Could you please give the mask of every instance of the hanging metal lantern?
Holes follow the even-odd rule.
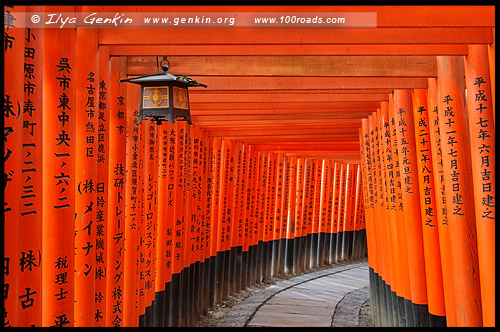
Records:
[[[206,88],[207,86],[191,79],[186,76],[180,77],[168,73],[170,64],[166,56],[159,62],[163,72],[139,77],[123,79],[119,82],[127,82],[137,84],[141,86],[140,112],[139,113],[138,123],[141,123],[143,119],[150,119],[160,125],[163,121],[168,120],[169,123],[175,123],[175,120],[184,120],[191,124],[190,108],[188,88],[192,86],[201,86]]]

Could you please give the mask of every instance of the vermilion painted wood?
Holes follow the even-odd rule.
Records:
[[[96,116],[98,117],[97,124],[96,140],[97,148],[97,177],[96,190],[97,196],[96,207],[96,260],[95,267],[96,271],[95,280],[95,289],[96,297],[94,318],[96,327],[106,326],[106,299],[107,295],[106,288],[106,280],[105,275],[107,267],[107,245],[108,211],[107,190],[109,183],[108,175],[109,161],[109,148],[108,144],[109,136],[109,87],[110,63],[109,48],[105,47],[99,47],[99,86],[97,103],[98,103]],[[100,228],[98,233],[97,228]]]
[[[175,34],[169,34],[169,43],[176,44],[224,44],[228,45],[235,44],[300,44],[304,45],[313,44],[436,44],[492,43],[491,29],[487,27],[462,27],[394,27],[380,28],[375,30],[371,28],[341,29],[307,29],[294,28],[258,28],[219,29],[216,34],[207,32],[207,28],[175,28]],[[146,34],[143,29],[123,27],[119,29],[113,28],[100,28],[99,44],[137,44],[156,45],[165,43],[165,28],[148,27]],[[495,25],[490,22],[489,26]]]
[[[125,214],[125,228],[124,235],[125,239],[124,262],[124,268],[126,272],[123,276],[124,280],[123,297],[123,326],[127,327],[138,326],[139,316],[138,312],[137,291],[137,281],[139,272],[137,263],[139,255],[137,248],[141,225],[140,193],[139,166],[140,129],[137,123],[138,115],[137,105],[139,105],[140,97],[140,90],[139,86],[131,84],[127,84],[127,99],[126,110],[127,132],[126,149],[127,153],[126,160],[126,168],[129,172],[125,186],[125,198],[126,203]],[[166,259],[170,262],[170,268],[166,268],[167,275],[171,278],[171,256]],[[170,190],[165,193],[168,199],[172,199]],[[171,223],[166,229],[172,231]],[[167,201],[164,206],[169,206]],[[170,245],[170,255],[172,250]]]
[[[479,272],[473,195],[469,194],[473,192],[470,150],[468,146],[468,137],[466,113],[464,109],[464,93],[465,83],[463,79],[464,75],[463,58],[440,56],[437,58],[438,70],[438,108],[446,201],[448,209],[448,220],[452,237],[453,261],[455,284],[455,299],[458,326],[482,326],[481,300]]]
[[[4,27],[4,36],[6,43],[4,50],[4,62],[12,65],[4,68],[4,166],[4,221],[3,225],[4,239],[4,326],[18,326],[18,312],[22,306],[19,297],[29,293],[29,290],[19,288],[24,282],[19,283],[22,273],[19,268],[21,255],[20,249],[25,246],[20,246],[21,214],[21,203],[22,187],[25,176],[20,171],[22,163],[23,116],[24,86],[24,54],[26,33],[25,29],[14,27],[23,22],[25,18],[23,14],[25,7],[17,7],[13,9],[5,8],[4,14],[7,19],[11,14],[15,20],[14,26]],[[36,299],[40,302],[45,301],[39,293]],[[35,302],[34,294],[30,294],[26,299],[32,298]],[[12,47],[7,47],[9,39],[12,43]],[[17,77],[20,79],[14,80],[10,77]],[[41,264],[39,256],[37,265]],[[42,173],[41,167],[37,172]],[[42,52],[42,46],[38,49]],[[39,126],[43,126],[41,120]],[[43,213],[42,209],[37,213]]]
[[[18,97],[22,88],[19,84],[25,83],[24,99],[19,100],[23,108],[22,114],[18,117],[4,113],[4,122],[5,128],[9,128],[14,121],[14,130],[21,130],[17,125],[22,124],[22,146],[16,146],[13,152],[10,143],[11,137],[14,142],[21,132],[17,132],[13,137],[4,132],[4,156],[11,154],[4,162],[4,172],[13,178],[15,182],[10,186],[15,186],[18,179],[22,181],[22,189],[20,199],[11,200],[17,196],[12,195],[15,191],[4,191],[4,202],[15,205],[20,202],[20,218],[8,220],[10,215],[13,211],[7,212],[5,205],[4,210],[5,225],[4,232],[6,237],[4,251],[10,260],[10,273],[19,273],[18,283],[19,297],[16,298],[16,286],[15,282],[8,282],[9,276],[4,275],[4,282],[9,284],[10,295],[4,303],[8,303],[11,297],[16,299],[18,304],[17,325],[12,321],[10,326],[41,326],[42,310],[42,295],[41,280],[42,276],[41,255],[43,253],[42,242],[42,176],[34,176],[30,170],[36,169],[39,175],[42,171],[42,160],[43,156],[42,143],[42,103],[43,93],[42,89],[43,67],[42,51],[43,43],[43,29],[15,29],[9,28],[6,32],[16,38],[13,48],[5,52],[5,63],[9,63],[12,56],[23,56],[19,49],[35,49],[32,57],[24,56],[24,82],[8,82],[19,68],[19,61],[14,59],[12,73],[5,74],[6,79],[3,86],[7,88],[4,93],[10,96],[10,101],[17,106],[15,101]],[[9,159],[16,160],[21,153],[22,163],[18,169],[23,173],[11,174]],[[19,236],[12,236],[12,240],[8,239],[12,233],[8,230],[8,226],[11,221],[19,222]],[[19,18],[15,25],[20,24],[23,19],[17,6],[13,9],[15,17]],[[16,245],[9,241],[15,241],[19,238],[19,249],[15,256],[10,256],[10,250],[16,250]],[[41,7],[37,6],[30,7],[26,6],[26,11],[41,11]],[[10,302],[5,322],[10,320]],[[33,107],[29,112],[26,105],[31,103]],[[25,32],[24,43],[19,33]],[[34,90],[26,89],[26,85],[31,86]],[[14,111],[17,115],[18,108],[14,106]],[[20,263],[15,264],[18,258]],[[20,265],[19,271],[16,265]]]
[[[359,45],[355,44],[311,44],[306,48],[299,44],[269,45],[264,44],[254,45],[247,45],[243,44],[233,45],[216,44],[204,45],[174,44],[169,44],[168,55],[197,55],[202,54],[216,56],[223,56],[234,55],[238,56],[247,55],[253,55],[257,56],[266,55],[295,55],[299,56],[308,55],[314,56],[331,55],[336,55],[340,56],[349,55],[367,55],[374,56],[397,55],[411,56],[412,55],[467,55],[467,45],[463,44],[447,44],[444,42],[439,44],[363,44]],[[128,56],[163,55],[166,48],[162,45],[136,45],[121,44],[117,45],[110,45],[111,55]]]
[[[467,98],[467,116],[470,140],[470,148],[474,189],[474,197],[477,237],[477,242],[480,276],[483,325],[487,327],[495,326],[495,231],[495,139],[494,102],[492,97],[495,93],[492,88],[488,63],[488,45],[469,45],[469,53],[465,58]]]
[[[42,121],[43,133],[43,182],[42,237],[43,253],[41,263],[44,268],[42,278],[42,288],[44,292],[42,299],[42,326],[74,326],[74,258],[75,178],[74,169],[75,165],[76,133],[76,104],[75,86],[76,46],[74,42],[77,33],[74,28],[69,27],[65,29],[52,29],[44,31],[43,52],[43,108],[44,112]],[[66,77],[71,82],[68,86],[61,84],[57,77],[61,78]],[[61,46],[55,50],[54,43]],[[62,106],[61,97],[65,106]]]
[[[437,210],[434,178],[430,137],[429,116],[429,112],[427,104],[427,95],[425,89],[417,89],[412,91],[414,126],[418,173],[418,178],[420,190],[420,199],[422,232],[424,248],[425,266],[429,313],[439,316],[445,316],[445,310],[442,269],[441,262],[441,255],[437,255],[440,251],[439,242]]]
[[[436,204],[439,214],[437,212],[439,240],[441,259],[444,295],[447,326],[452,327],[457,327],[457,315],[455,309],[455,299],[453,269],[453,260],[448,258],[452,256],[453,249],[451,240],[452,241],[448,219],[449,209],[446,202],[443,168],[441,141],[439,125],[437,80],[433,78],[429,78],[429,87],[427,91],[427,103],[429,111],[429,123],[433,170],[434,180],[436,188],[435,192]]]
[[[245,56],[172,56],[168,58],[171,65],[170,71],[177,76],[187,72],[191,76],[302,76],[306,77],[323,76],[383,76],[416,77],[436,76],[435,57],[431,56],[309,56],[305,57],[293,56],[268,56],[264,55],[259,57]],[[156,57],[128,57],[128,75],[142,76],[157,71],[157,61]]]

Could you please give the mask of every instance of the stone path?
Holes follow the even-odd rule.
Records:
[[[242,302],[238,304],[218,323],[218,327],[349,327],[372,326],[371,312],[367,308],[369,304],[369,284],[368,265],[366,261],[359,263],[339,266],[294,277],[263,289],[255,292]]]

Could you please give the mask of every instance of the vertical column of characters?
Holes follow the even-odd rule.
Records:
[[[328,186],[329,186],[327,201],[327,205],[326,226],[324,231],[325,235],[325,259],[324,264],[330,264],[332,263],[330,258],[332,233],[332,219],[334,211],[335,180],[336,174],[335,163],[332,159],[327,160],[329,168],[329,182]]]
[[[323,265],[324,255],[324,233],[326,225],[327,212],[329,192],[329,173],[330,171],[328,163],[326,159],[320,160],[322,166],[320,196],[319,208],[318,241],[318,265]]]
[[[469,181],[472,177],[469,140],[467,119],[464,107],[464,94],[465,88],[463,80],[464,75],[463,58],[451,56],[437,56],[438,110],[446,200],[448,215],[448,220],[452,237],[454,275],[455,279],[455,302],[457,309],[462,313],[458,316],[457,326],[482,326],[481,299],[475,219],[473,196],[473,183]]]
[[[338,213],[338,196],[339,186],[338,182],[339,176],[338,177],[339,169],[339,163],[335,161],[331,160],[330,163],[331,182],[330,195],[331,202],[329,202],[330,209],[329,216],[330,220],[328,222],[327,231],[329,239],[328,262],[330,264],[334,264],[336,259],[335,253],[336,249],[337,218],[336,217]]]
[[[209,137],[207,132],[205,132],[205,142],[204,157],[205,169],[204,167],[206,186],[205,210],[205,256],[208,258],[212,258],[213,255],[211,251],[211,242],[213,238],[213,233],[212,229],[213,225],[212,215],[213,197],[213,169],[212,165],[213,161],[213,138]]]
[[[224,156],[223,154],[224,166],[224,191],[221,198],[225,211],[222,218],[224,250],[225,251],[231,250],[231,242],[233,211],[234,181],[234,141],[227,140],[223,140],[223,148]]]
[[[294,244],[294,264],[292,273],[296,274],[303,270],[301,264],[303,235],[302,231],[303,223],[304,199],[304,178],[305,172],[304,167],[305,163],[305,159],[299,156],[296,160],[296,176],[294,180],[296,184],[295,187],[296,187],[294,195],[295,205],[295,210],[293,211],[295,220],[294,235],[296,240]]]
[[[240,235],[242,223],[241,214],[242,211],[241,206],[241,174],[243,151],[242,153],[243,143],[237,140],[234,144],[234,164],[233,183],[232,187],[233,193],[233,199],[231,207],[232,214],[231,221],[231,262],[230,260],[231,268],[234,272],[231,285],[230,293],[234,294],[240,291],[241,285],[241,253],[242,245]]]
[[[107,264],[108,211],[107,192],[108,186],[109,148],[108,144],[109,136],[109,108],[108,101],[110,69],[110,61],[109,48],[100,46],[99,51],[98,96],[97,133],[96,137],[97,151],[96,150],[97,164],[96,201],[95,209],[96,213],[95,264],[95,312],[94,317],[95,321],[94,326],[98,327],[102,327],[106,325],[106,281],[108,277]]]
[[[259,243],[264,241],[264,233],[266,217],[266,201],[267,185],[269,174],[269,151],[262,151],[261,155],[260,172],[261,176],[259,178],[261,181],[259,186],[260,190],[258,200],[260,204],[259,207],[258,230],[257,238]]]
[[[4,238],[3,248],[4,252],[4,327],[18,327],[18,307],[22,306],[19,302],[28,299],[28,305],[34,298],[36,289],[31,290],[21,289],[19,281],[22,274],[19,269],[20,247],[20,240],[23,236],[20,229],[21,203],[20,197],[25,194],[23,189],[31,190],[28,188],[22,188],[23,184],[27,177],[36,178],[36,170],[32,167],[22,167],[23,141],[23,120],[24,116],[23,103],[25,91],[30,91],[29,85],[24,84],[25,79],[11,79],[24,77],[24,71],[26,50],[25,46],[26,30],[22,28],[25,19],[24,14],[25,8],[20,6],[4,7],[4,63],[10,66],[4,66],[4,152],[4,183],[3,187],[4,193],[4,222],[3,226]],[[42,53],[41,47],[38,53]],[[43,171],[39,168],[38,173]],[[23,296],[20,300],[19,296]]]
[[[372,213],[371,192],[373,190],[371,182],[372,177],[371,173],[370,142],[370,136],[368,124],[368,119],[364,117],[360,130],[360,145],[361,159],[363,182],[363,194],[365,222],[367,249],[369,267],[375,270],[376,268],[376,261],[378,257],[374,252],[372,236],[373,232],[371,223],[372,221]]]
[[[394,90],[394,107],[396,135],[399,150],[398,151],[402,184],[402,193],[405,216],[405,228],[407,235],[408,260],[410,271],[410,282],[414,316],[414,322],[415,326],[428,325],[427,305],[426,279],[425,264],[422,230],[422,220],[420,208],[420,201],[418,179],[418,172],[414,124],[412,108],[412,98],[410,90]]]
[[[107,198],[108,206],[107,253],[107,265],[106,292],[107,296],[106,307],[106,326],[122,327],[123,315],[123,279],[124,272],[123,251],[125,222],[124,218],[125,200],[125,187],[126,145],[122,143],[126,141],[126,108],[125,104],[126,96],[126,86],[119,83],[119,78],[126,76],[126,58],[112,57],[110,63],[109,97],[108,101],[109,109],[109,125],[108,182]]]
[[[145,308],[150,307],[154,299],[154,288],[155,272],[156,250],[155,228],[156,222],[156,175],[157,171],[156,158],[156,133],[157,127],[155,123],[151,121],[144,121],[142,124],[144,143],[144,150],[142,151],[144,160],[143,177],[144,175],[143,203],[144,201],[143,214],[144,223],[143,234],[143,259],[144,268],[142,276],[142,286],[144,294],[144,304]],[[148,309],[146,309],[146,315],[148,315]]]
[[[405,213],[403,201],[402,184],[400,161],[399,154],[401,149],[398,144],[398,140],[394,107],[394,97],[392,93],[388,95],[389,99],[389,105],[388,116],[390,124],[391,138],[391,146],[393,154],[394,173],[396,197],[396,219],[398,220],[396,230],[396,238],[398,250],[401,256],[399,264],[403,275],[403,285],[404,299],[406,326],[413,326],[413,311],[411,307],[411,300],[412,296],[410,279],[411,280],[410,270],[408,260],[409,251],[406,226],[405,221]]]
[[[330,259],[331,263],[336,263],[337,259],[337,243],[338,221],[338,215],[340,195],[340,184],[341,168],[339,162],[334,162],[333,168],[334,178],[333,188],[332,189],[333,193],[332,200],[333,200],[332,205],[331,228],[331,238],[330,243],[331,247],[330,252]]]
[[[208,157],[209,143],[208,132],[200,128],[200,169],[200,180],[199,178],[201,189],[201,203],[199,212],[198,212],[201,223],[200,246],[202,261],[207,260],[210,256],[208,251],[207,253],[207,248],[209,248],[207,241],[209,236],[209,215],[208,211],[209,199],[208,189],[209,183],[209,177],[208,175],[210,170]],[[208,308],[203,309],[207,310]]]
[[[343,236],[344,228],[345,206],[346,184],[346,175],[347,175],[346,171],[347,165],[342,162],[340,166],[339,187],[340,185],[339,192],[339,202],[337,218],[337,232],[336,241],[337,241],[336,245],[337,261],[344,261],[343,252]]]
[[[287,166],[288,170],[287,179],[286,209],[286,228],[284,234],[284,238],[289,239],[294,239],[295,221],[295,199],[297,168],[296,170],[297,160],[297,156],[289,156]]]
[[[194,240],[194,252],[195,250],[194,262],[203,262],[202,247],[201,241],[202,231],[203,215],[201,207],[203,203],[202,178],[203,167],[202,160],[202,135],[200,127],[191,127],[192,143],[192,151],[191,182],[192,192],[191,196],[193,200],[192,211],[192,218],[194,218],[194,233],[191,229],[192,240]]]
[[[42,293],[41,285],[42,271],[41,267],[42,243],[42,177],[34,175],[42,172],[42,97],[43,93],[42,78],[42,58],[43,36],[42,29],[30,28],[23,29],[15,28],[16,30],[25,31],[24,46],[24,100],[22,104],[22,121],[23,125],[21,159],[21,184],[20,207],[19,256],[18,298],[19,302],[18,307],[17,326],[41,326],[42,310],[42,303],[41,299]],[[27,6],[26,11],[40,11],[40,7],[34,7]],[[5,232],[5,244],[10,237],[17,240],[17,237]],[[6,148],[3,156],[8,157],[12,150]],[[8,110],[10,106],[8,102],[4,107]],[[7,120],[6,113],[3,121]],[[15,77],[8,74],[6,77]],[[6,9],[7,19],[9,15]],[[5,194],[6,202],[8,198]],[[6,251],[11,250],[6,247]],[[7,61],[6,63],[15,64]]]
[[[384,126],[384,120],[382,116],[382,108],[388,108],[388,103],[382,102],[380,107],[377,111],[373,113],[373,120],[377,125],[376,137],[378,139],[375,145],[375,150],[377,157],[377,171],[378,191],[379,195],[378,202],[378,206],[380,214],[379,222],[380,226],[380,235],[385,246],[384,245],[385,255],[386,273],[384,277],[387,284],[391,292],[386,295],[391,296],[386,299],[388,305],[389,319],[389,323],[394,327],[394,317],[391,313],[392,309],[392,296],[395,292],[396,286],[396,271],[397,266],[395,266],[389,211],[388,207],[387,176],[387,165],[386,154],[384,148],[385,131]]]
[[[251,177],[252,181],[251,202],[251,233],[251,240],[250,244],[254,251],[252,264],[253,268],[253,282],[257,281],[257,251],[258,237],[259,209],[260,205],[259,198],[261,188],[260,187],[261,180],[260,175],[261,170],[262,154],[261,150],[254,150],[253,153],[252,166]]]
[[[167,281],[167,274],[170,270],[166,263],[170,261],[167,256],[167,250],[170,251],[170,247],[167,247],[168,230],[172,228],[169,224],[170,218],[168,211],[168,198],[169,194],[168,189],[169,184],[168,173],[168,154],[169,144],[167,123],[164,122],[158,129],[158,182],[157,202],[158,202],[157,214],[156,251],[156,273],[154,289],[155,289],[155,304],[154,325],[164,327],[165,323],[164,305],[165,301],[165,288]]]
[[[480,274],[483,325],[488,327],[495,326],[495,215],[495,129],[494,116],[492,87],[489,68],[487,64],[488,50],[488,45],[468,45],[468,54],[465,58],[466,72],[467,103],[472,169],[477,236],[477,244]]]
[[[75,70],[76,63],[75,52],[75,44],[76,32],[74,28],[69,27],[62,29],[45,29],[43,47],[44,51],[43,96],[43,144],[44,148],[43,159],[43,196],[45,200],[43,204],[42,238],[44,250],[42,258],[43,273],[42,280],[43,297],[42,326],[74,326],[74,238],[75,198],[75,165],[76,119]]]
[[[211,216],[211,228],[210,232],[211,236],[211,256],[217,256],[217,253],[220,247],[220,238],[218,230],[219,226],[219,220],[220,190],[221,169],[222,165],[221,163],[222,153],[222,140],[218,137],[213,137],[213,149],[211,161],[212,161],[212,193]]]
[[[281,204],[283,195],[283,189],[284,157],[282,153],[279,153],[277,157],[277,166],[276,185],[275,208],[274,215],[273,240],[279,240],[281,232],[281,228],[282,208]]]
[[[427,100],[429,123],[428,121],[430,144],[431,144],[432,166],[435,188],[436,211],[440,250],[446,318],[446,323],[448,327],[457,327],[457,314],[455,304],[455,299],[453,269],[453,254],[452,241],[448,219],[448,212],[446,198],[444,178],[440,131],[439,125],[438,106],[438,97],[437,82],[436,78],[428,78],[428,85]]]
[[[239,202],[234,201],[239,207],[236,209],[237,215],[235,216],[236,220],[236,228],[238,242],[238,246],[241,246],[244,251],[245,229],[245,224],[246,188],[248,181],[248,170],[247,151],[248,145],[243,143],[241,146],[241,156],[239,177],[239,181],[238,190],[239,190],[238,199]],[[245,287],[242,283],[242,288]],[[244,268],[244,266],[241,267]]]
[[[345,228],[347,242],[346,243],[345,254],[348,260],[352,259],[352,247],[353,235],[354,221],[353,221],[355,211],[354,207],[355,201],[355,165],[350,163],[349,168],[346,199],[346,207]]]
[[[267,152],[268,165],[266,178],[265,189],[265,197],[264,216],[263,235],[262,240],[267,243],[270,241],[270,236],[272,233],[270,226],[272,222],[271,203],[273,196],[273,190],[274,182],[273,170],[275,166],[274,159],[275,154],[271,152]]]
[[[322,185],[323,165],[321,159],[315,159],[316,167],[315,178],[314,183],[314,203],[313,208],[312,241],[312,246],[311,251],[313,262],[313,266],[318,266],[319,253],[318,249],[319,227],[321,219],[321,215],[322,189]]]
[[[248,191],[250,179],[250,153],[251,145],[244,143],[243,146],[243,157],[242,174],[241,195],[242,205],[241,209],[242,229],[242,275],[241,280],[242,288],[246,288],[249,284],[249,280],[247,276],[249,268],[249,249],[248,226],[248,218],[250,206],[249,192]]]
[[[315,186],[316,164],[314,159],[308,159],[307,176],[307,181],[306,179],[307,186],[306,199],[307,203],[305,207],[307,208],[305,215],[307,219],[307,228],[306,251],[306,269],[312,268],[311,249],[311,245],[313,234],[313,220],[314,212]]]
[[[166,295],[169,309],[169,326],[178,326],[179,322],[179,309],[180,305],[179,301],[180,291],[179,278],[181,270],[182,239],[181,234],[182,212],[178,212],[182,206],[182,198],[178,183],[179,161],[179,140],[178,123],[173,124],[165,123],[163,125],[167,131],[168,147],[168,180],[166,197],[167,201],[167,211],[170,222],[167,222],[170,232],[167,231],[166,247],[167,265],[170,260],[170,269],[171,293]],[[159,204],[163,204],[159,200]]]
[[[376,191],[376,209],[378,218],[377,219],[377,233],[383,244],[388,243],[387,222],[387,212],[385,206],[385,194],[384,169],[383,148],[381,147],[382,135],[383,131],[379,119],[379,114],[376,112],[372,112],[372,119],[374,127],[374,148],[373,152],[374,180]],[[387,286],[391,286],[393,281],[392,280],[393,269],[392,268],[392,259],[390,246],[384,246],[380,248],[383,253],[384,271],[382,278]],[[388,299],[386,299],[385,306],[388,302]],[[386,323],[390,323],[389,319]],[[390,316],[384,316],[389,318]]]
[[[282,189],[281,212],[280,240],[282,247],[283,245],[283,250],[285,250],[284,246],[285,242],[284,242],[287,237],[287,224],[289,215],[288,212],[288,204],[290,188],[290,156],[285,154],[283,161],[283,174]],[[280,269],[283,264],[283,268],[285,267],[286,251],[284,251],[280,256],[284,259],[282,263],[280,263]]]
[[[145,147],[144,124],[138,124],[138,173],[137,196],[138,209],[136,210],[138,214],[137,217],[138,222],[137,235],[137,247],[136,276],[136,301],[138,320],[139,325],[144,323],[141,319],[145,312],[145,302],[144,277],[144,269],[145,271],[144,263],[145,261],[144,256],[145,248],[144,244],[145,230],[144,203],[144,178],[145,156],[144,151]],[[137,109],[135,113],[140,114]]]
[[[381,102],[380,114],[380,125],[381,131],[380,135],[381,143],[381,147],[384,163],[384,170],[386,206],[387,234],[389,235],[391,247],[391,256],[389,257],[392,261],[393,271],[393,281],[392,288],[398,297],[404,298],[404,273],[402,267],[403,265],[402,260],[407,260],[406,256],[401,255],[407,252],[399,249],[398,242],[398,229],[400,221],[398,218],[397,194],[396,189],[397,185],[396,170],[394,163],[395,159],[393,151],[389,113],[389,102]]]
[[[429,119],[429,114],[427,104],[427,96],[426,89],[413,89],[413,109],[416,151],[417,159],[421,215],[426,277],[429,312],[432,316],[431,324],[444,325],[445,308],[443,288],[441,258],[439,246],[439,241],[437,211],[435,190],[430,136]]]
[[[139,104],[140,92],[140,88],[136,85],[130,84],[126,84],[126,91],[127,101],[125,106],[126,114],[125,118],[126,124],[126,160],[125,167],[126,171],[125,175],[126,179],[125,184],[125,203],[124,254],[124,268],[125,272],[123,276],[124,281],[123,288],[123,322],[122,326],[127,327],[138,326],[138,318],[137,287],[136,282],[138,270],[137,262],[139,259],[138,250],[138,243],[141,215],[140,202],[139,198],[141,193],[139,182],[140,142],[140,125],[137,123],[139,112],[136,108]]]
[[[82,326],[93,327],[95,322],[94,316],[95,310],[95,264],[96,250],[95,246],[96,236],[96,211],[95,207],[96,197],[97,163],[96,135],[97,129],[97,118],[96,114],[98,103],[98,32],[94,29],[87,29],[79,28],[77,32],[77,48],[78,56],[76,60],[76,130],[75,183],[77,187],[75,202],[75,293],[74,314],[75,326]]]
[[[176,259],[179,264],[179,273],[184,269],[187,256],[186,254],[187,248],[185,241],[186,224],[185,206],[186,208],[186,177],[187,173],[186,164],[186,140],[187,122],[176,122],[177,128],[177,133],[178,137],[177,142],[178,163],[176,204],[176,222],[175,245],[178,250],[176,253]]]
[[[352,170],[351,197],[350,201],[351,207],[351,212],[348,223],[349,223],[349,230],[351,234],[350,236],[349,251],[349,258],[352,259],[354,258],[354,247],[356,239],[356,230],[357,206],[357,202],[358,194],[357,196],[358,184],[358,170],[359,166],[356,164],[352,164],[353,169]]]
[[[273,271],[273,275],[278,275],[279,271],[279,266],[281,258],[279,244],[279,240],[281,237],[282,213],[283,184],[284,162],[284,156],[282,153],[278,153],[277,158],[276,179],[274,207],[273,228],[273,257],[272,261]]]

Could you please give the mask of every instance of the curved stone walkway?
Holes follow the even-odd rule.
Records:
[[[367,261],[338,266],[302,275],[285,280],[257,291],[236,306],[218,323],[218,327],[347,327],[372,326],[371,311],[366,309],[369,304],[369,278]]]

